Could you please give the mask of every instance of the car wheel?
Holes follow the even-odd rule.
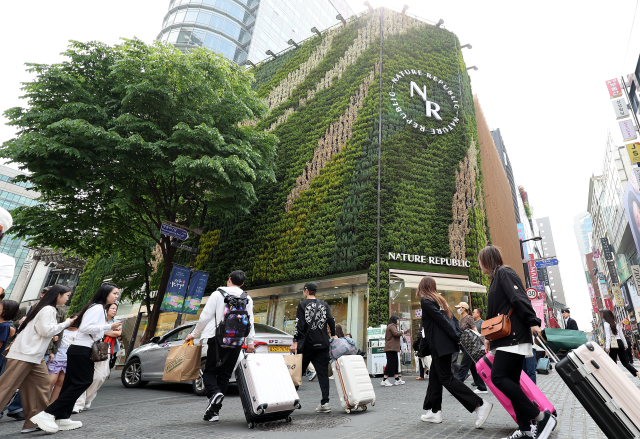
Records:
[[[121,376],[121,380],[123,385],[128,388],[135,388],[142,387],[148,383],[148,381],[142,381],[141,376],[142,370],[140,360],[139,358],[134,358],[128,361],[123,370]]]
[[[194,394],[198,396],[206,396],[206,391],[203,380],[203,373],[206,363],[206,358],[202,358],[200,367],[199,376],[197,379],[192,381],[192,385]]]

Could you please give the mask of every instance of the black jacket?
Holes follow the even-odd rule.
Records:
[[[530,327],[538,326],[542,323],[537,317],[529,299],[526,295],[526,290],[516,272],[508,267],[501,266],[496,271],[490,286],[488,296],[487,320],[502,314],[508,314],[513,307],[513,312],[510,317],[512,335],[490,342],[492,349],[525,343],[532,343],[532,338]]]
[[[296,316],[296,328],[294,336],[294,341],[299,341],[306,336],[302,350],[307,351],[313,349],[329,349],[329,337],[326,327],[329,326],[331,332],[331,336],[335,336],[335,321],[331,313],[329,305],[324,301],[317,299],[308,299],[301,302],[298,306]],[[316,313],[316,306],[318,309]]]
[[[421,298],[422,318],[422,324],[424,329],[425,337],[430,353],[435,358],[451,354],[458,351],[459,338],[452,327],[449,319],[444,311],[440,308],[439,304],[425,298]]]
[[[570,317],[567,319],[566,328],[564,329],[573,330],[579,330],[578,326],[576,321]]]

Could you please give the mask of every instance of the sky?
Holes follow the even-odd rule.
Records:
[[[471,71],[473,92],[477,94],[491,129],[500,128],[514,171],[516,182],[527,189],[535,217],[550,217],[568,304],[581,329],[590,329],[591,306],[573,229],[573,218],[587,207],[589,177],[602,173],[607,133],[610,129],[617,146],[623,144],[604,81],[633,72],[640,53],[640,16],[632,29],[637,0],[610,0],[606,2],[565,0],[528,2],[500,1],[406,1],[408,12],[432,21],[443,19],[446,28],[457,34],[462,44],[471,44],[474,48],[463,50],[467,66],[478,66],[478,71]],[[137,37],[150,44],[158,34],[168,6],[168,0],[111,0],[107,2],[32,0],[29,4],[29,21],[20,20],[26,11],[23,2],[4,2],[3,7],[3,25],[0,29],[4,41],[18,40],[3,47],[3,63],[0,73],[0,110],[22,105],[20,83],[31,79],[24,66],[26,62],[47,63],[59,62],[70,38],[82,41],[97,40],[110,44],[117,44],[119,39]],[[5,125],[6,119],[0,115],[0,143],[13,137],[15,130]],[[370,0],[373,7],[384,6],[399,9],[403,3],[384,0]],[[365,9],[361,1],[347,0],[356,13]]]

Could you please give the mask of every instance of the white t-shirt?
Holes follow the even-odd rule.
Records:
[[[62,339],[57,352],[54,358],[54,361],[67,361],[67,352],[68,348],[75,340],[76,334],[77,336],[77,331],[72,331],[65,329],[63,334]]]
[[[11,282],[14,276],[15,268],[16,264],[14,258],[6,254],[0,253],[0,288],[7,289]]]

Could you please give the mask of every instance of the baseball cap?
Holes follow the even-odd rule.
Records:
[[[459,304],[454,307],[457,308],[465,308],[468,312],[470,310],[468,303],[464,302],[460,302]]]
[[[316,283],[314,282],[308,282],[304,284],[304,289],[306,289],[310,291],[317,291],[318,289],[318,287]]]
[[[13,224],[13,220],[11,214],[5,209],[1,207],[0,208],[0,233],[5,233],[11,228]]]

